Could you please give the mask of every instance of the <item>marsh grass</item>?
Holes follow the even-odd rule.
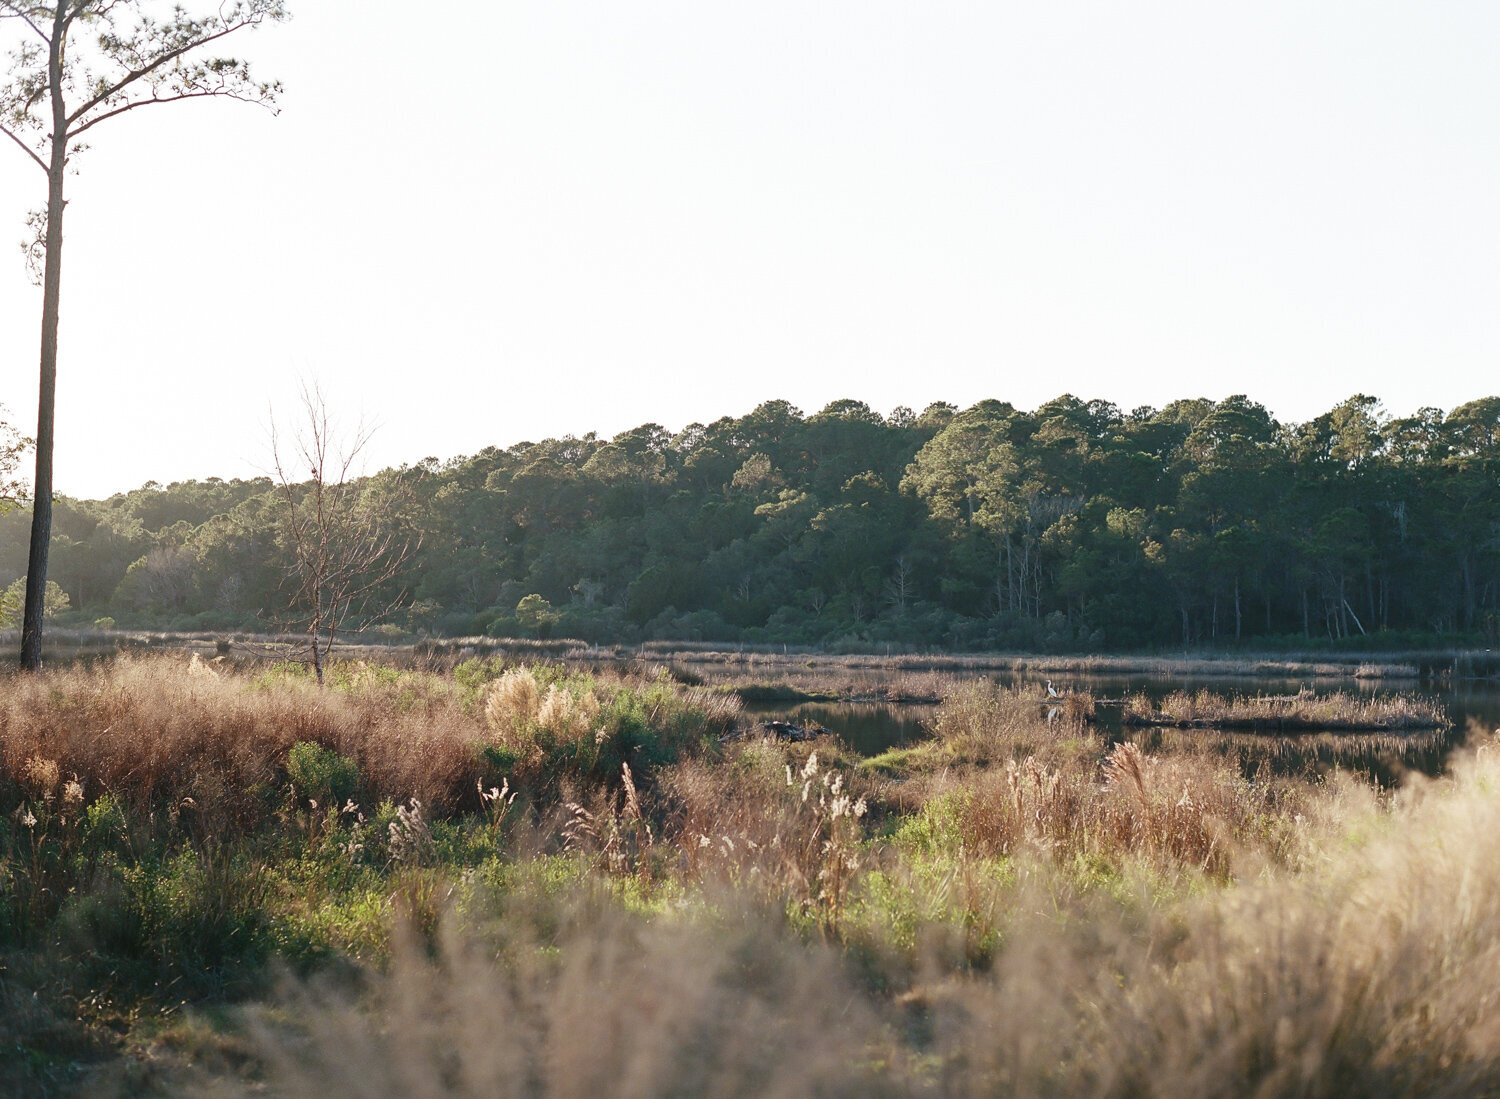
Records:
[[[809,661],[745,670],[732,664],[676,662],[670,666],[673,677],[739,696],[745,703],[821,701],[826,702],[872,702],[936,704],[959,687],[961,681],[950,671],[905,670],[892,666],[877,668],[845,666],[825,661]]]
[[[1099,754],[1103,742],[1091,725],[1095,714],[1095,701],[1087,693],[1068,693],[1058,698],[1049,697],[1039,685],[1007,687],[981,680],[966,684],[953,691],[938,709],[931,724],[939,751],[957,762],[982,763],[1034,755],[1049,762],[1057,758]]]
[[[408,935],[397,949],[390,971],[363,1002],[316,988],[288,990],[278,1011],[255,1013],[248,1032],[267,1065],[272,1094],[524,1096],[739,1096],[833,1094],[896,1095],[901,1091],[878,1054],[891,1047],[869,1041],[883,1029],[873,1005],[853,995],[834,950],[808,948],[780,934],[775,921],[755,912],[739,912],[719,925],[678,920],[654,924],[630,919],[611,905],[595,902],[556,915],[559,930],[542,936],[523,919],[512,918],[493,938],[462,936],[449,924],[434,957]],[[220,1093],[244,1094],[251,1090],[230,1085]]]
[[[1290,657],[1285,655],[1157,656],[1090,654],[1067,656],[1024,654],[833,654],[811,651],[782,652],[780,647],[758,649],[750,645],[731,651],[706,646],[647,643],[640,651],[701,671],[718,665],[760,675],[775,671],[776,678],[799,667],[821,669],[825,675],[871,670],[891,675],[941,673],[971,676],[988,671],[1010,673],[1032,678],[1067,674],[1091,676],[1140,675],[1158,677],[1178,676],[1345,679],[1418,679],[1423,669],[1461,663],[1467,654],[1456,652],[1409,653],[1386,655],[1352,653],[1334,658]]]
[[[1225,1095],[1480,1094],[1500,1089],[1500,1035],[1490,1007],[1500,970],[1500,748],[1481,730],[1444,780],[1409,779],[1395,794],[1346,774],[1268,777],[1169,728],[1112,744],[1093,721],[1093,698],[977,683],[952,692],[934,716],[932,739],[872,767],[828,737],[803,744],[718,735],[737,720],[736,700],[649,669],[623,676],[553,665],[518,666],[476,653],[440,672],[338,664],[322,692],[293,667],[197,670],[184,657],[135,658],[8,681],[0,706],[0,1002],[15,1008],[0,1024],[0,1092],[52,1094],[66,1090],[299,1095],[335,1088],[358,1095],[801,1094]]]
[[[580,797],[619,789],[624,760],[634,763],[640,782],[684,752],[706,750],[737,716],[737,701],[641,680],[592,681],[549,666],[536,671],[546,687],[530,720],[535,728],[564,733],[562,748],[531,770],[499,772],[488,754],[496,733],[485,717],[486,692],[506,671],[492,664],[445,677],[358,662],[333,665],[321,691],[300,666],[212,667],[193,653],[121,658],[6,679],[0,697],[0,951],[63,942],[68,982],[94,983],[101,969],[139,998],[158,985],[175,985],[191,996],[242,995],[264,982],[266,961],[279,954],[305,965],[339,952],[379,958],[392,898],[409,897],[434,920],[455,868],[475,865],[512,843],[530,820],[545,821],[567,787]],[[586,759],[571,747],[581,740],[590,747]]]
[[[445,922],[435,954],[409,936],[398,943],[391,968],[359,999],[309,986],[287,988],[276,1011],[257,1014],[248,1032],[271,1094],[552,1095],[924,1094],[1050,1096],[1477,1095],[1500,1088],[1500,1033],[1490,1008],[1500,971],[1500,912],[1486,901],[1500,885],[1500,770],[1488,746],[1440,783],[1419,782],[1391,806],[1349,790],[1303,827],[1308,864],[1204,889],[1186,879],[1127,870],[1108,888],[1091,887],[1050,860],[1020,855],[1003,871],[963,854],[936,885],[916,862],[866,874],[910,898],[919,961],[892,983],[873,982],[857,951],[794,935],[782,914],[734,892],[706,892],[703,907],[648,917],[625,913],[607,891],[582,891],[544,921],[522,907],[480,931]],[[944,945],[963,932],[938,915],[954,903],[990,926],[992,947],[979,967]],[[1116,759],[1112,780],[1134,787],[1130,758]]]
[[[247,831],[256,827],[278,799],[289,750],[300,741],[314,744],[355,762],[363,789],[372,799],[416,797],[434,805],[455,805],[471,791],[477,770],[471,745],[478,731],[450,688],[424,683],[400,685],[356,673],[356,688],[321,691],[304,675],[273,670],[256,678],[194,675],[186,659],[124,657],[107,664],[74,667],[10,680],[0,702],[0,763],[13,774],[32,756],[44,755],[91,792],[107,792],[140,817],[161,805],[189,806],[215,830]]]
[[[1232,729],[1381,731],[1443,729],[1451,726],[1443,706],[1433,699],[1398,693],[1367,695],[1340,691],[1321,695],[1307,690],[1293,696],[1226,695],[1203,689],[1196,692],[1174,692],[1155,705],[1143,691],[1126,698],[1122,716],[1126,724]]]
[[[927,758],[922,775],[907,778],[896,795],[905,806],[948,814],[963,850],[987,856],[1009,856],[1026,851],[1062,864],[1083,862],[1115,871],[1133,860],[1191,867],[1218,880],[1229,876],[1236,856],[1253,851],[1256,858],[1283,860],[1288,856],[1290,823],[1303,790],[1295,783],[1245,778],[1236,759],[1193,750],[1151,755],[1132,742],[1109,745],[1091,724],[1093,705],[1087,695],[1043,700],[1035,689],[1006,689],[980,684],[953,696],[937,710],[933,742],[910,750],[910,757]]]
[[[1263,764],[1284,775],[1307,776],[1336,769],[1376,774],[1387,785],[1402,779],[1411,771],[1440,772],[1442,759],[1467,735],[1461,730],[1404,731],[1367,733],[1285,732],[1272,735],[1244,731],[1160,726],[1132,730],[1131,738],[1149,752],[1163,754],[1212,754],[1238,764],[1243,773],[1252,773]]]

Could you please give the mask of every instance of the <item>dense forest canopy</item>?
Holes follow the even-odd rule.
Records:
[[[839,400],[810,417],[784,401],[769,401],[744,416],[691,425],[677,434],[650,423],[609,438],[568,436],[384,471],[365,480],[363,492],[404,501],[396,521],[422,541],[388,593],[409,598],[386,632],[553,634],[603,641],[658,639],[1068,649],[1315,639],[1493,641],[1500,632],[1500,397],[1390,418],[1374,398],[1358,394],[1305,424],[1282,424],[1245,395],[1131,410],[1065,395],[1028,412],[991,399],[960,411],[944,402],[883,417],[858,400]],[[281,504],[269,480],[208,480],[142,488],[101,501],[57,500],[51,574],[69,598],[63,624],[264,630],[291,624]],[[27,512],[0,515],[0,589],[25,572]]]

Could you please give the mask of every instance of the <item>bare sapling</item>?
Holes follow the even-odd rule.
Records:
[[[320,687],[324,682],[327,661],[337,639],[386,619],[406,601],[406,590],[391,591],[394,580],[421,542],[402,521],[407,486],[400,480],[379,484],[355,472],[374,432],[362,421],[350,435],[340,438],[321,391],[315,386],[301,391],[302,422],[293,442],[286,444],[272,423],[273,461],[282,504],[281,535],[288,555],[286,587],[294,624],[306,637],[307,652]]]

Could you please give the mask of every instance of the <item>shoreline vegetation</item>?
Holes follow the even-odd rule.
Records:
[[[546,639],[479,636],[374,642],[355,635],[335,645],[334,654],[343,659],[406,657],[415,663],[459,660],[478,655],[570,661],[647,661],[679,665],[701,672],[704,668],[777,669],[807,668],[962,673],[1001,672],[1019,675],[1049,675],[1388,680],[1500,678],[1500,651],[1446,648],[1331,652],[1296,649],[1260,652],[1227,651],[1062,655],[1019,652],[899,651],[838,652],[809,646],[737,643],[647,642],[636,644],[598,644],[575,638]],[[297,633],[263,634],[240,632],[51,628],[47,632],[48,657],[57,660],[127,651],[183,650],[206,656],[235,654],[263,659],[294,659],[307,638]],[[0,648],[18,641],[19,630],[0,630]]]
[[[1122,704],[1123,725],[1273,732],[1340,732],[1425,731],[1447,729],[1452,725],[1441,705],[1433,700],[1398,693],[1367,698],[1341,691],[1319,696],[1309,691],[1293,696],[1227,696],[1204,690],[1191,693],[1177,690],[1155,704],[1143,691],[1132,694]]]
[[[1500,909],[1464,900],[1500,891],[1500,740],[1475,727],[1440,779],[1408,774],[1392,789],[1350,770],[1272,768],[1234,750],[1234,734],[1194,735],[1174,727],[1101,732],[1090,695],[972,677],[944,695],[923,742],[863,759],[829,736],[795,744],[747,734],[739,698],[642,659],[594,668],[577,661],[473,655],[419,666],[337,659],[320,690],[305,666],[173,652],[134,654],[0,678],[0,1091],[6,1094],[307,1095],[356,1076],[370,1094],[594,1094],[1053,1095],[1478,1094],[1500,1089],[1500,1038],[1488,1008],[1500,976]],[[1161,712],[1213,713],[1288,701],[1184,693]],[[1402,696],[1338,696],[1337,710],[1388,719]]]

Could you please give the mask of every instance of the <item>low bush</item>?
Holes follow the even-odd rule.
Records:
[[[309,801],[326,807],[339,806],[353,800],[359,785],[359,771],[355,762],[312,742],[303,741],[292,744],[287,757],[287,772],[297,796],[301,801]]]

